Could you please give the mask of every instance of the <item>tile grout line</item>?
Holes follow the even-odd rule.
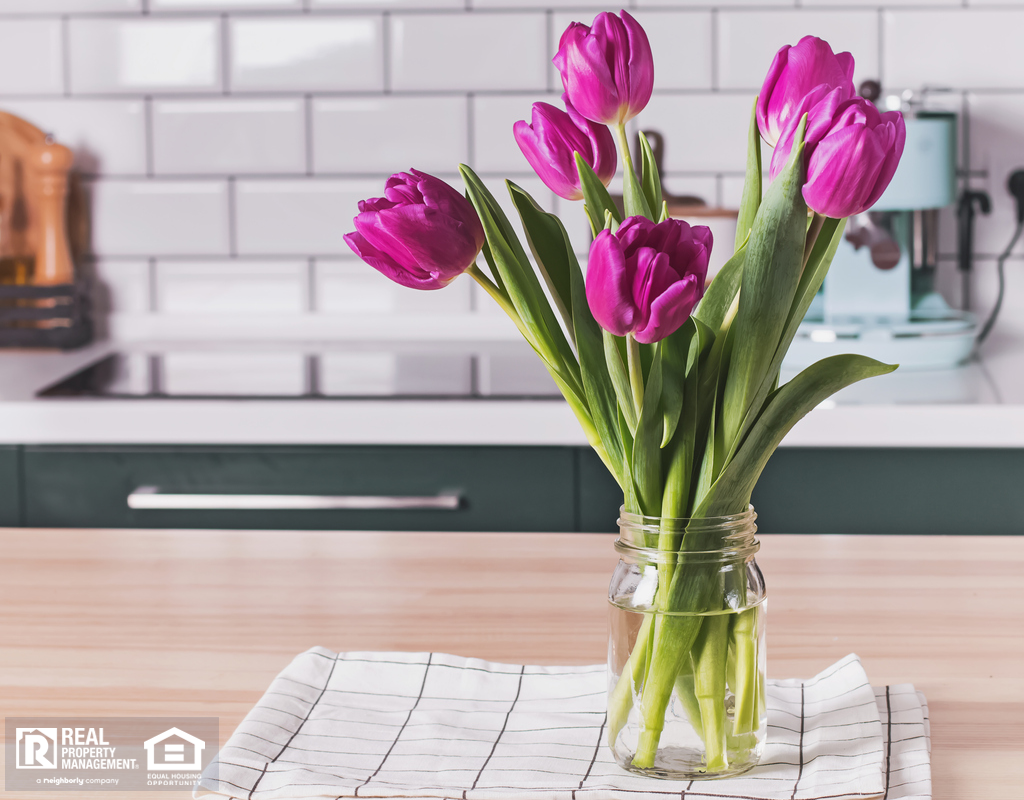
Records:
[[[70,17],[66,14],[61,17],[61,45],[63,96],[70,99],[71,93],[70,36]]]
[[[385,95],[391,94],[392,88],[391,61],[392,37],[391,27],[392,25],[392,18],[390,10],[382,13],[381,53],[382,57],[382,90]]]
[[[476,111],[475,108],[475,94],[471,92],[466,95],[467,140],[466,153],[467,163],[476,171],[476,149],[475,126]]]
[[[878,63],[878,74],[877,79],[879,83],[883,88],[883,94],[886,86],[885,71],[885,45],[886,41],[885,32],[885,9],[879,6],[878,11],[877,29],[878,45],[877,57]]]
[[[146,96],[143,101],[144,119],[145,152],[146,172],[145,178],[149,179],[155,177],[155,134],[153,112],[153,100],[152,96]]]
[[[230,65],[231,53],[228,15],[225,13],[220,14],[220,38],[221,54],[219,66],[220,66],[221,77],[222,95],[231,95],[230,76]]]
[[[314,173],[314,143],[313,120],[313,102],[312,95],[306,94],[303,101],[304,109],[305,143],[305,157],[306,175],[311,177]]]
[[[237,239],[236,179],[236,177],[230,175],[227,179],[228,197],[227,196],[228,207],[228,222],[229,256],[233,259],[238,257]]]
[[[710,31],[711,77],[711,88],[712,92],[718,92],[719,88],[719,70],[718,66],[719,56],[719,44],[718,40],[719,22],[718,8],[713,8],[710,15],[711,20]]]

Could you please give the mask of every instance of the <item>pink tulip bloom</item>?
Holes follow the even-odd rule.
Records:
[[[605,230],[598,234],[590,249],[586,279],[586,294],[591,311],[602,328],[618,336],[632,333],[640,343],[654,343],[670,335],[683,325],[703,296],[709,258],[712,248],[712,234],[708,227],[691,225],[682,220],[670,218],[657,224],[643,217],[635,216],[625,220],[615,233]]]
[[[569,200],[580,200],[583,196],[575,155],[577,151],[606,187],[610,182],[616,170],[616,155],[614,138],[606,126],[591,122],[580,115],[563,95],[566,111],[561,110],[549,104],[540,102],[532,104],[532,125],[524,121],[516,122],[513,129],[515,139],[527,160],[544,183],[559,196]]]
[[[474,208],[464,196],[440,179],[414,169],[409,172],[392,175],[386,182],[385,197],[359,201],[359,213],[353,220],[357,231],[344,235],[346,243],[364,261],[395,282],[414,289],[441,289],[473,264],[485,241],[482,225]]]
[[[759,94],[755,113],[760,133],[767,143],[774,147],[788,128],[797,124],[802,116],[817,105],[818,113],[809,115],[808,134],[813,136],[823,124],[827,126],[838,105],[856,95],[853,83],[854,59],[849,52],[834,54],[828,43],[816,37],[806,36],[795,46],[784,45],[776,54]]]
[[[805,138],[805,160],[807,172],[803,196],[809,208],[823,215],[837,219],[861,213],[876,203],[891,181],[903,152],[906,135],[905,121],[899,111],[880,113],[871,101],[855,97],[840,105],[828,125]],[[796,126],[792,126],[778,143],[772,158],[770,172],[772,179],[782,171],[792,149]]]
[[[563,86],[570,102],[581,115],[591,121],[609,125],[621,125],[638,114],[647,105],[652,93],[654,72],[653,57],[648,39],[643,29],[624,9],[620,17],[608,12],[599,13],[590,27],[573,21],[562,35],[553,62],[561,76]]]

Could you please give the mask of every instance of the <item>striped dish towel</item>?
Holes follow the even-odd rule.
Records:
[[[454,800],[661,800],[665,798],[731,798],[738,800],[840,800],[844,798],[926,798],[930,796],[927,717],[922,697],[909,685],[872,689],[857,656],[851,654],[810,680],[767,681],[768,739],[760,765],[746,775],[715,781],[667,781],[632,775],[616,765],[605,742],[606,666],[550,667],[499,664],[435,653],[335,653],[316,647],[294,659],[238,727],[196,788],[195,796],[274,800],[309,798],[443,798]]]

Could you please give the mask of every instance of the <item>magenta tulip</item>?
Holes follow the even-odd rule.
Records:
[[[359,201],[359,213],[354,219],[356,231],[343,236],[349,247],[368,264],[399,284],[416,289],[441,289],[473,264],[485,241],[483,229],[475,210],[462,194],[438,178],[414,169],[409,172],[392,175],[386,182],[385,197]]]
[[[795,46],[784,45],[776,54],[759,94],[755,113],[761,135],[769,145],[774,146],[790,127],[795,128],[803,114],[817,107],[816,113],[810,114],[808,121],[808,135],[820,135],[820,129],[828,124],[839,105],[856,94],[853,83],[854,59],[849,52],[834,54],[828,43],[816,37],[806,36]]]
[[[823,215],[838,219],[863,212],[876,203],[892,179],[904,149],[906,130],[904,119],[899,111],[880,113],[870,101],[856,97],[841,104],[826,129],[805,139],[805,160],[807,171],[803,196],[809,208]],[[783,169],[792,149],[796,129],[790,129],[779,142],[772,157],[770,173],[773,178]]]
[[[545,184],[559,196],[569,200],[580,200],[583,196],[575,155],[577,151],[606,187],[610,182],[616,170],[616,155],[614,138],[606,126],[591,122],[580,115],[563,95],[566,111],[561,110],[549,104],[540,102],[532,104],[532,125],[524,121],[516,122],[513,129],[515,139],[527,160]]]
[[[599,13],[590,27],[573,21],[563,33],[553,62],[560,73],[564,89],[572,105],[585,119],[608,125],[621,125],[638,114],[647,104],[652,94],[654,69],[651,48],[645,31],[624,9],[620,17],[608,12]]]
[[[670,335],[683,325],[703,295],[708,262],[712,247],[712,234],[708,227],[691,225],[682,220],[670,218],[657,224],[643,217],[635,216],[626,219],[615,233],[605,230],[598,234],[590,249],[586,279],[586,294],[591,311],[602,328],[618,336],[633,334],[640,343],[654,343]]]

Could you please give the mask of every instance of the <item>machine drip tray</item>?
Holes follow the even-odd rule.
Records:
[[[838,318],[827,321],[809,317],[801,324],[784,362],[786,369],[801,369],[825,357],[847,353],[861,354],[886,363],[898,363],[903,370],[925,370],[951,368],[964,363],[972,354],[978,326],[974,314],[948,309],[917,313],[908,318]]]

